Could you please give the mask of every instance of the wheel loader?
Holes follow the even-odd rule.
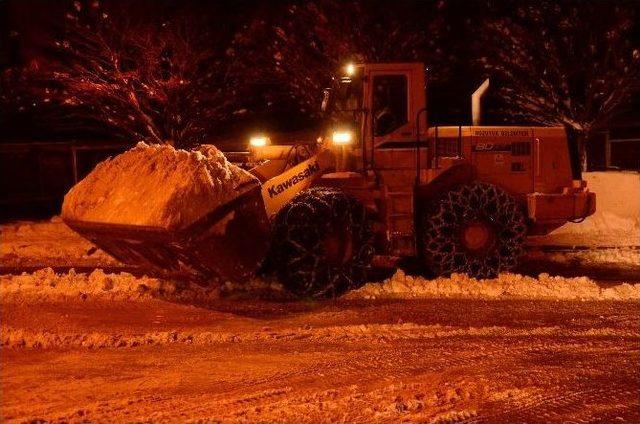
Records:
[[[462,272],[478,278],[491,277],[515,267],[527,236],[546,234],[568,222],[581,220],[595,212],[595,196],[581,179],[563,127],[503,126],[479,126],[480,98],[488,81],[472,96],[473,125],[427,126],[425,71],[422,63],[379,63],[349,65],[334,87],[326,90],[321,109],[332,112],[323,134],[316,139],[274,144],[265,133],[251,138],[247,152],[227,154],[230,160],[243,163],[260,183],[239,188],[235,199],[218,207],[190,227],[173,232],[155,228],[76,221],[66,221],[69,226],[123,262],[142,266],[151,272],[187,275],[200,279],[220,278],[242,280],[262,267],[273,271],[287,289],[301,296],[334,296],[364,283],[372,267],[393,267],[408,257],[435,276]],[[210,230],[224,221],[224,231]]]

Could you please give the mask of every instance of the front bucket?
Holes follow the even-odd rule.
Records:
[[[226,280],[242,281],[255,273],[266,256],[269,245],[270,227],[266,214],[259,185],[245,192],[238,197],[214,210],[183,230],[171,231],[164,228],[64,220],[68,226],[123,263],[134,265],[154,275],[196,279],[203,281],[215,278]]]
[[[269,247],[270,234],[270,224],[266,213],[260,189],[258,186],[222,208],[206,216],[186,229],[183,233],[183,238],[192,249],[190,254],[199,265],[203,266],[213,274],[221,278],[238,281],[246,278],[255,273],[265,258]]]

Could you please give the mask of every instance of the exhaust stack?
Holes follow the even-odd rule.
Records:
[[[476,90],[471,97],[472,119],[472,125],[476,126],[481,124],[481,100],[485,93],[489,87],[489,78],[487,78]]]

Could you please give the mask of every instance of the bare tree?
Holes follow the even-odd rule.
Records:
[[[613,115],[637,92],[640,75],[640,48],[632,36],[637,17],[631,2],[563,2],[543,1],[521,4],[506,16],[488,19],[478,32],[477,49],[482,56],[480,62],[486,73],[499,81],[500,114],[505,120],[548,125],[564,125],[576,131],[579,136],[583,168],[585,163],[584,142],[596,131],[606,125]]]
[[[53,54],[45,61],[5,72],[5,98],[47,123],[41,126],[69,132],[95,131],[128,139],[158,142],[172,141],[179,145],[196,143],[215,134],[220,127],[238,121],[239,117],[265,113],[279,116],[316,117],[323,90],[346,61],[423,61],[432,66],[431,81],[447,73],[445,53],[439,44],[446,27],[441,11],[447,3],[443,0],[424,3],[401,0],[390,10],[384,2],[324,0],[309,1],[259,2],[234,16],[227,5],[207,5],[202,22],[193,15],[177,16],[173,10],[169,21],[158,20],[162,13],[155,10],[151,19],[134,19],[126,11],[108,10],[97,1],[77,2],[67,16],[64,30],[52,46]]]
[[[54,128],[96,129],[132,140],[145,140],[157,143],[169,142],[178,145],[187,145],[200,142],[233,114],[237,92],[233,70],[238,61],[226,50],[234,34],[191,16],[176,16],[170,21],[134,20],[121,13],[114,17],[96,1],[87,4],[76,1],[73,9],[67,14],[65,26],[59,38],[50,47],[54,51],[47,63],[6,71],[4,81],[20,82],[5,98],[11,96],[20,108],[31,108],[41,112]]]

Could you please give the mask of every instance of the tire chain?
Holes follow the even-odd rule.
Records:
[[[493,185],[485,183],[473,183],[449,192],[442,197],[431,215],[427,216],[423,223],[423,251],[426,260],[436,274],[443,275],[454,273],[466,273],[474,277],[483,278],[494,277],[500,272],[513,268],[517,264],[517,259],[523,252],[523,244],[527,230],[525,217],[520,207],[512,197],[503,190]],[[495,245],[485,255],[472,255],[462,245],[459,234],[465,222],[483,220],[491,222],[496,234]]]
[[[366,209],[358,200],[336,189],[324,187],[315,187],[304,191],[295,196],[276,216],[274,221],[273,252],[274,264],[279,278],[286,288],[298,295],[309,295],[315,297],[335,296],[364,284],[374,253],[373,241],[374,237]],[[344,225],[345,231],[351,231],[353,239],[353,259],[343,264],[333,265],[324,260],[323,237],[335,222]]]

